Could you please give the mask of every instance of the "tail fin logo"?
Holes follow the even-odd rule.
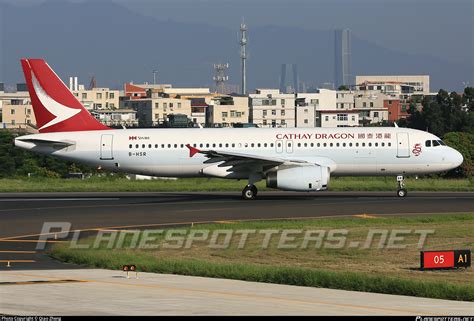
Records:
[[[49,112],[55,116],[52,120],[40,127],[39,130],[44,129],[56,124],[64,121],[72,117],[81,112],[81,109],[73,108],[63,105],[56,101],[47,94],[41,86],[34,74],[31,70],[32,81],[35,92],[38,98],[42,104]]]

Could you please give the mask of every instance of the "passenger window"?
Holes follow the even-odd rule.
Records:
[[[385,145],[384,141],[383,143],[382,141],[381,146],[384,147]]]
[[[174,148],[177,148],[178,145],[176,144],[174,144]]]
[[[148,147],[149,148],[151,149],[152,148],[152,144],[149,144]]]
[[[349,147],[352,147],[352,142],[350,142],[349,145]]]
[[[201,149],[203,146],[202,142],[200,145]]]
[[[136,144],[135,147],[138,148],[139,148],[139,144]]]
[[[378,147],[378,143],[376,141],[375,146],[376,147]]]
[[[326,147],[327,145],[327,143],[325,143],[324,142],[323,147]]]
[[[258,142],[257,147],[260,148],[261,146],[260,142],[259,144]]]
[[[142,148],[145,148],[145,144],[142,144]]]
[[[317,147],[320,147],[320,143],[317,143]]]
[[[301,147],[301,143],[297,143],[299,144],[296,146]]]
[[[339,147],[341,145],[338,143],[336,143],[336,146]]]
[[[219,146],[219,148],[222,148],[222,143],[220,143]]]
[[[251,147],[253,148],[254,147],[254,143],[251,143]]]
[[[368,146],[371,147],[372,145],[371,141],[370,143],[369,141]]]
[[[427,147],[431,147],[431,141],[430,140],[426,140],[425,142],[425,146]]]
[[[208,142],[206,145],[206,148],[210,148],[208,147],[210,146]]]
[[[130,144],[129,146],[130,150],[132,148],[132,144]]]
[[[389,148],[391,145],[390,141],[388,144]]]
[[[330,146],[331,147],[333,147],[333,143],[331,141]]]
[[[356,144],[356,147],[360,146],[359,145],[358,141]]]
[[[168,144],[168,148],[171,148],[171,144]]]
[[[212,147],[215,148],[216,146],[215,142],[213,145],[212,143]]]
[[[274,147],[274,143],[272,143],[271,142],[270,147]]]
[[[314,147],[314,143],[311,143],[310,146],[313,147]]]
[[[362,147],[365,147],[365,143],[362,143]]]
[[[158,148],[158,144],[155,144],[155,148],[157,149]]]
[[[267,147],[267,143],[264,143],[264,147]]]

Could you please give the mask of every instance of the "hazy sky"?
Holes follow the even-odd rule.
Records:
[[[244,17],[249,26],[276,25],[288,25],[311,29],[332,29],[344,27],[350,28],[357,35],[388,48],[396,49],[408,53],[426,54],[442,58],[449,61],[473,63],[474,43],[474,1],[469,0],[306,0],[143,0],[115,0],[113,1],[135,11],[163,20],[170,19],[185,22],[197,22],[231,28],[235,28],[234,23]],[[311,41],[311,39],[302,39],[302,41]]]
[[[468,0],[112,0],[116,3],[141,14],[151,16],[159,20],[173,20],[181,22],[194,22],[235,29],[235,23],[244,17],[250,28],[257,26],[276,25],[295,26],[308,29],[331,29],[345,27],[349,28],[357,35],[385,47],[408,53],[429,55],[453,62],[467,62],[474,65],[474,0]],[[21,5],[43,2],[45,0],[0,0],[1,1]],[[83,0],[61,0],[73,2],[83,2]],[[302,39],[303,43],[313,39]],[[103,19],[113,19],[111,16]]]
[[[278,86],[280,63],[298,63],[300,80],[315,85],[333,80],[333,29],[350,28],[353,35],[353,74],[430,74],[434,91],[439,88],[462,89],[464,80],[474,84],[474,0],[226,0],[0,0],[0,4],[8,2],[9,15],[3,17],[0,9],[0,81],[13,82],[23,78],[16,62],[25,55],[49,58],[60,73],[78,75],[87,80],[93,73],[107,86],[117,86],[124,81],[150,79],[150,69],[160,65],[160,77],[165,81],[184,86],[209,85],[212,81],[212,64],[221,61],[231,62],[230,76],[232,85],[239,83],[238,23],[244,18],[249,28],[249,86]],[[138,51],[124,40],[140,36],[151,41],[144,41]],[[109,51],[115,51],[116,55],[109,57]],[[199,51],[188,50],[202,47]],[[64,39],[60,44],[56,39]]]

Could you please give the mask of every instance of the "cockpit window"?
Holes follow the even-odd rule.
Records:
[[[442,146],[446,146],[446,145],[442,140],[438,140],[438,141]]]
[[[434,147],[442,145],[436,140],[433,140],[432,143]]]
[[[427,147],[431,147],[431,140],[426,140],[425,143],[426,148]]]

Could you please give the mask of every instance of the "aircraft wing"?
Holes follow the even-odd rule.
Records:
[[[308,162],[303,160],[294,160],[275,157],[270,157],[241,153],[237,153],[225,151],[204,150],[200,150],[188,144],[189,154],[191,158],[196,154],[202,154],[208,158],[204,163],[207,164],[219,163],[217,167],[227,167],[232,166],[232,168],[228,170],[233,172],[249,170],[257,168],[260,168],[264,171],[283,164],[288,165],[293,165],[298,166],[304,164],[308,164]]]

